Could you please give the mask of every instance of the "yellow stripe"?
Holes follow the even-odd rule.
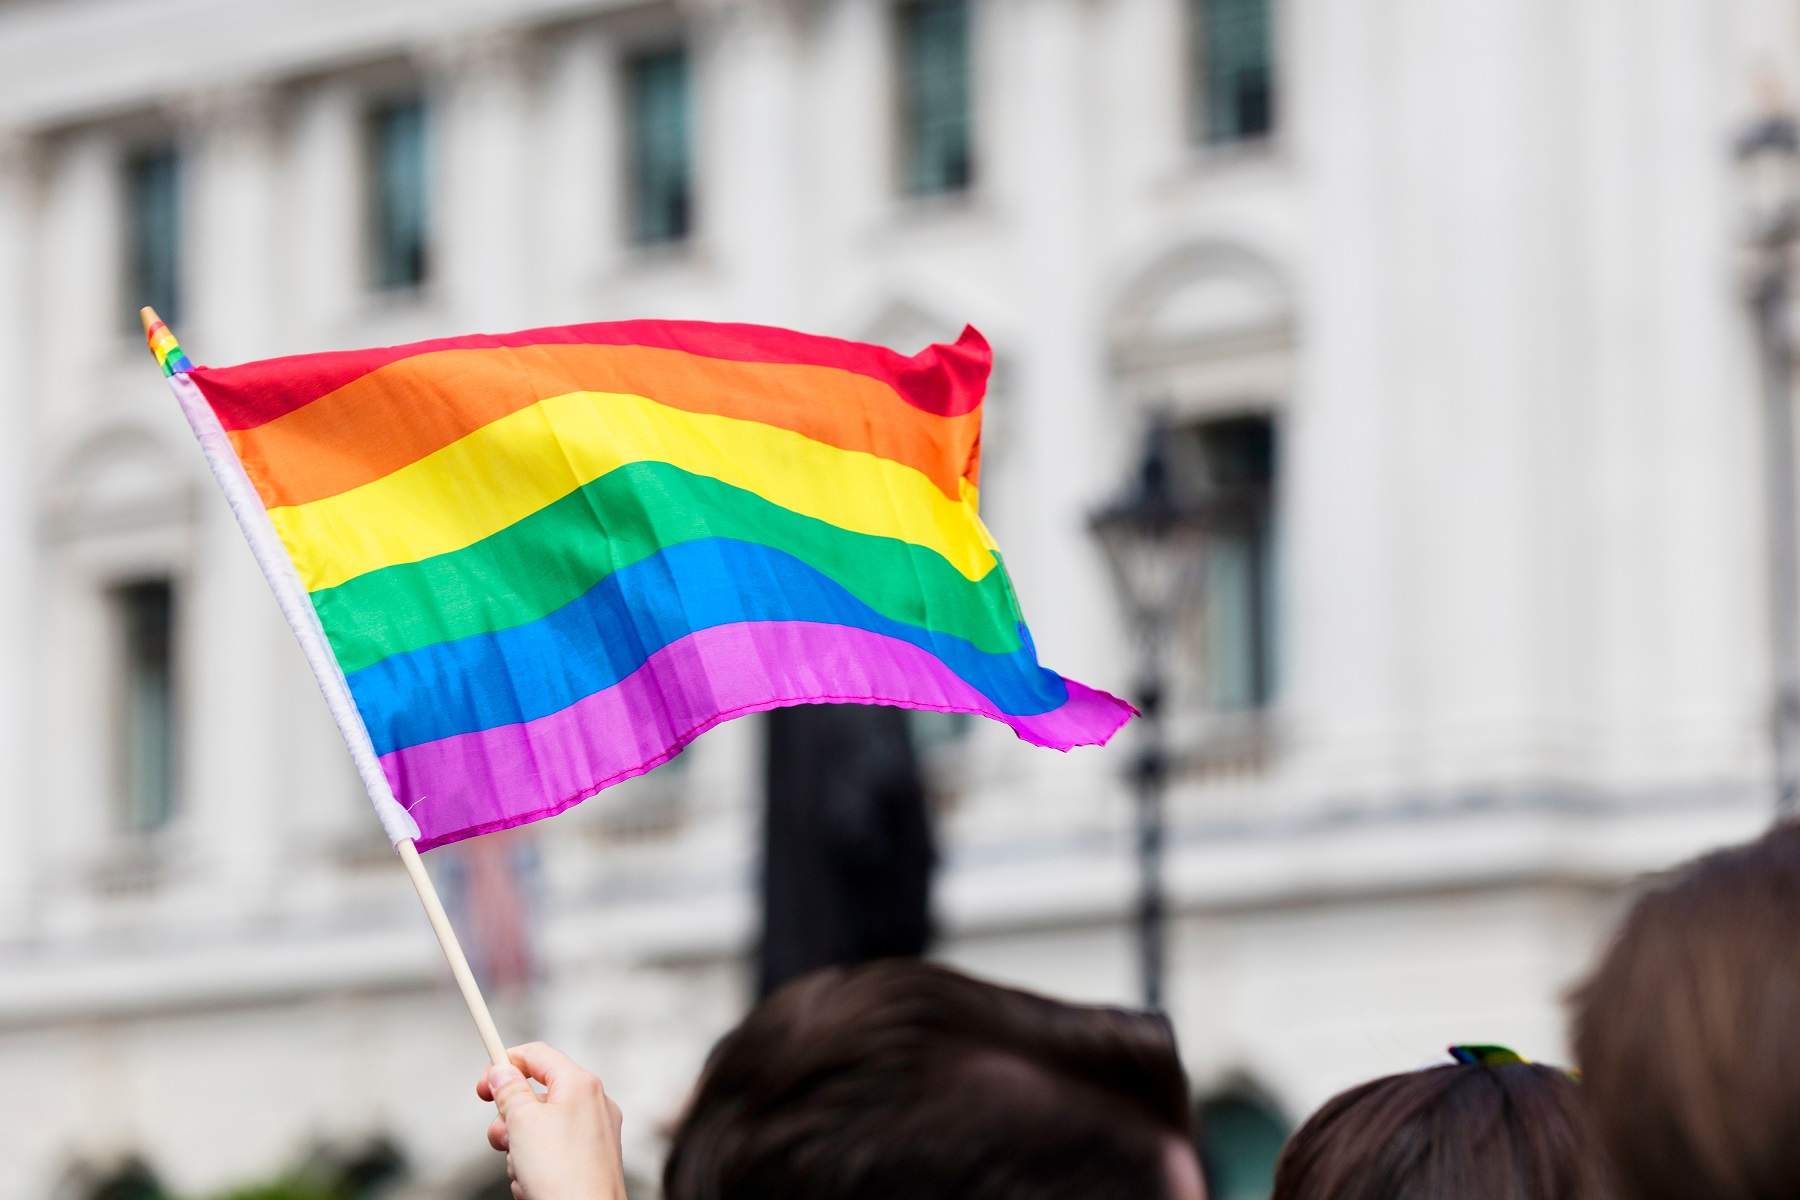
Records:
[[[864,452],[838,449],[784,429],[740,419],[677,410],[636,395],[581,391],[554,397],[506,416],[380,479],[323,500],[272,509],[269,514],[309,592],[329,588],[369,571],[454,551],[499,531],[616,468],[634,461],[660,461],[755,492],[776,504],[851,531],[905,540],[935,550],[969,579],[981,579],[995,564],[991,538],[976,515],[974,489],[966,484],[962,502],[951,501],[917,469]]]

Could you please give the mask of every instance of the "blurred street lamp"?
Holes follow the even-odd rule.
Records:
[[[1136,477],[1125,493],[1092,515],[1090,525],[1105,554],[1133,625],[1139,657],[1134,699],[1142,715],[1139,725],[1140,746],[1132,767],[1136,793],[1136,844],[1139,872],[1137,926],[1144,1005],[1153,1010],[1162,1008],[1166,937],[1162,869],[1165,828],[1164,794],[1169,762],[1162,721],[1168,680],[1164,669],[1174,624],[1196,594],[1208,508],[1198,500],[1179,495],[1171,480],[1172,431],[1166,419],[1157,418],[1147,432]]]
[[[1800,133],[1791,114],[1774,109],[1747,128],[1736,147],[1746,202],[1746,241],[1750,254],[1749,293],[1757,333],[1764,406],[1771,591],[1773,703],[1772,722],[1777,821],[1800,815],[1800,559],[1800,512],[1797,508],[1795,429],[1793,409],[1792,258],[1800,227]]]

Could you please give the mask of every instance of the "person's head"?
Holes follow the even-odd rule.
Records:
[[[1350,1089],[1329,1100],[1290,1139],[1278,1161],[1272,1200],[1599,1200],[1604,1194],[1595,1146],[1574,1080],[1552,1067],[1517,1061],[1496,1065],[1455,1063],[1381,1078]]]
[[[1780,827],[1754,842],[1705,856],[1641,897],[1630,910],[1596,971],[1575,998],[1573,1041],[1594,1118],[1626,1195],[1641,1200],[1700,1196],[1722,1200],[1800,1195],[1800,965],[1800,830]]]
[[[821,970],[793,982],[766,1000],[715,1047],[675,1134],[663,1176],[666,1200],[914,1200],[1200,1200],[1202,1190],[1191,1147],[1187,1086],[1168,1022],[1143,1013],[1072,1005],[975,980],[947,969],[908,960],[887,960],[854,968]]]

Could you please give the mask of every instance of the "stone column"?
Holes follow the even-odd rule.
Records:
[[[1392,252],[1383,215],[1390,200],[1382,185],[1382,87],[1381,41],[1356,10],[1326,7],[1315,24],[1303,25],[1286,60],[1297,84],[1285,120],[1297,160],[1309,163],[1308,213],[1315,235],[1303,287],[1312,318],[1301,351],[1299,391],[1284,432],[1289,614],[1284,707],[1289,719],[1289,769],[1303,787],[1326,796],[1366,796],[1394,789],[1400,764],[1395,761],[1399,700],[1398,639],[1419,613],[1404,603],[1404,580],[1397,576],[1395,462],[1402,440],[1393,408],[1396,380],[1385,350],[1396,342],[1383,266]]]
[[[618,74],[619,50],[611,36],[602,31],[587,31],[547,53],[544,102],[533,149],[529,254],[541,266],[548,320],[574,320],[592,315],[588,305],[601,273],[614,265],[622,245],[626,221],[622,177],[625,149]]]
[[[805,16],[800,5],[779,0],[720,0],[703,17],[694,40],[696,235],[728,272],[727,296],[732,318],[777,325],[808,324],[800,306],[807,256],[800,230],[806,227],[808,203],[802,158],[802,108],[800,46]]]
[[[274,126],[275,96],[264,87],[241,87],[206,92],[188,98],[179,108],[193,132],[188,176],[189,300],[184,340],[203,350],[207,362],[239,362],[267,355],[271,350],[279,240],[276,215],[277,163]]]
[[[433,148],[437,165],[434,249],[437,255],[438,286],[451,325],[460,331],[498,332],[530,323],[528,246],[531,120],[528,57],[531,48],[520,32],[501,28],[462,36],[431,48],[425,56],[433,78]]]
[[[41,169],[42,199],[29,292],[39,323],[33,347],[38,362],[55,365],[37,380],[36,403],[47,421],[77,420],[91,411],[92,397],[123,327],[117,268],[123,257],[119,147],[104,132],[82,132],[43,146]]]
[[[295,340],[282,348],[300,350],[353,343],[356,306],[362,294],[363,200],[361,173],[363,169],[359,97],[350,85],[332,80],[307,90],[294,99],[284,182],[285,214],[280,250],[285,256],[284,332]]]
[[[252,913],[269,903],[275,891],[284,837],[281,808],[295,799],[285,795],[280,679],[297,658],[274,601],[221,497],[192,455],[199,496],[192,572],[178,593],[177,635],[182,649],[185,760],[182,824],[205,874],[229,892],[227,912]],[[213,91],[189,97],[179,106],[191,152],[187,184],[188,288],[190,318],[178,332],[196,362],[230,363],[261,357],[270,351],[275,324],[277,222],[273,95],[260,88]]]
[[[31,404],[34,355],[19,355],[0,376],[0,827],[8,831],[0,840],[0,941],[20,936],[28,920],[36,833],[36,764],[32,757],[36,683],[34,653],[36,550],[33,525],[36,513],[33,455],[38,417]],[[32,146],[23,136],[0,131],[0,324],[16,347],[36,342],[29,286],[34,235]]]

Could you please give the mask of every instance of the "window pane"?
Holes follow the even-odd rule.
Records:
[[[1265,136],[1273,127],[1273,60],[1271,0],[1194,0],[1196,52],[1196,102],[1199,109],[1197,125],[1209,142],[1222,143]]]
[[[1261,642],[1258,629],[1257,546],[1253,538],[1236,531],[1217,538],[1208,548],[1203,583],[1205,594],[1206,645],[1209,651],[1209,694],[1214,707],[1227,710],[1255,708],[1263,700],[1259,665]]]
[[[1170,454],[1171,486],[1182,498],[1211,506],[1215,514],[1204,541],[1204,558],[1191,654],[1199,672],[1190,678],[1199,703],[1212,710],[1241,711],[1267,707],[1277,691],[1277,525],[1273,508],[1277,467],[1275,427],[1269,416],[1255,415],[1198,422],[1179,429]]]
[[[162,147],[133,154],[126,163],[126,323],[130,329],[138,326],[137,310],[146,305],[153,307],[165,321],[173,323],[180,320],[180,161],[173,147]]]
[[[674,242],[687,237],[691,229],[692,176],[689,119],[689,72],[687,51],[678,48],[632,58],[627,73],[630,132],[631,205],[633,238],[640,243]]]
[[[1203,583],[1209,667],[1209,689],[1213,706],[1224,709],[1245,709],[1265,706],[1273,695],[1273,524],[1271,511],[1275,466],[1274,428],[1268,417],[1254,416],[1210,422],[1199,428],[1205,473],[1211,493],[1228,501],[1227,516],[1210,543]]]
[[[422,99],[411,98],[380,105],[370,115],[371,271],[373,283],[381,289],[416,288],[427,277],[430,227],[427,112]]]
[[[900,119],[905,189],[919,195],[959,191],[968,187],[972,175],[970,85],[969,20],[966,0],[920,0],[903,5],[899,11],[899,45]]]
[[[115,737],[124,826],[131,831],[151,831],[166,824],[173,812],[175,742],[172,641],[173,633],[173,594],[168,580],[152,580],[117,588],[112,597],[120,644],[119,704]]]

